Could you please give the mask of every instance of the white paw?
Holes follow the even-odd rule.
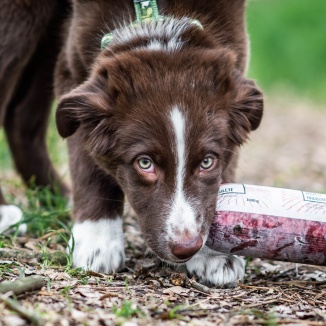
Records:
[[[198,252],[195,256],[186,263],[186,267],[188,272],[192,275],[198,276],[199,282],[212,286],[234,287],[237,281],[243,279],[244,275],[245,262],[242,258],[237,256],[220,253],[212,250],[205,246],[202,250]]]
[[[102,219],[98,221],[86,221],[79,223],[75,223],[72,231],[74,240],[73,261],[73,265],[78,268],[82,268],[86,270],[91,270],[96,272],[107,273],[116,272],[123,268],[125,259],[124,244],[123,231],[121,218],[115,219]],[[69,244],[71,249],[73,243],[71,238]]]
[[[12,225],[13,225],[19,222],[23,219],[23,214],[21,210],[17,206],[11,205],[1,205],[0,208],[0,233],[2,233],[8,228]],[[21,224],[18,230],[19,234],[25,234],[27,229],[27,228],[26,224]]]

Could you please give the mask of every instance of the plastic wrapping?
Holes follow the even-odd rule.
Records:
[[[225,184],[220,187],[217,204],[217,210],[207,243],[210,248],[222,252],[253,257],[326,266],[326,195],[286,189],[238,184]]]

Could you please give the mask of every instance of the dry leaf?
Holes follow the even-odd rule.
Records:
[[[190,290],[191,289],[187,289],[180,286],[174,286],[163,290],[163,293],[166,294],[173,294],[171,293],[182,295],[187,294]]]

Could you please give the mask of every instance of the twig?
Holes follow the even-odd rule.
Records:
[[[11,282],[5,281],[0,284],[0,293],[6,293],[12,291],[15,295],[19,295],[25,293],[25,292],[36,291],[41,289],[45,283],[45,279],[43,277],[39,276],[31,276],[29,277],[17,280],[13,282]]]
[[[270,287],[254,286],[242,284],[240,284],[238,285],[242,288],[250,289],[259,290],[266,290],[268,291],[272,288]]]
[[[189,279],[189,280],[191,287],[192,287],[197,290],[206,294],[211,294],[213,290],[208,287],[195,281],[193,281]]]
[[[37,253],[30,251],[25,250],[9,249],[2,248],[1,250],[0,248],[0,258],[3,259],[8,259],[27,260],[29,261],[36,258],[38,260],[42,258],[43,257],[42,253]]]
[[[318,326],[324,326],[326,322],[322,321],[310,321],[312,320],[307,321],[299,319],[280,319],[282,318],[273,320],[275,323],[275,325],[289,324],[290,325],[301,325]],[[268,320],[263,320],[262,323],[264,324],[271,325],[271,322]],[[257,320],[255,326],[260,321],[258,320]]]
[[[319,300],[317,299],[322,298],[326,297],[326,295],[325,291],[322,291],[322,292],[315,296],[314,299],[315,300]]]
[[[33,325],[40,326],[44,325],[44,320],[34,313],[29,311],[23,307],[16,301],[9,298],[8,299],[9,292],[8,295],[0,295],[0,300],[3,301],[7,308],[18,313],[20,316],[29,321]]]
[[[88,276],[91,276],[103,278],[106,276],[104,274],[98,273],[90,270],[86,272]]]
[[[39,262],[43,261],[44,257],[43,253],[39,252],[34,252],[26,250],[10,249],[3,248],[1,249],[0,250],[0,259],[4,259],[4,260],[8,259],[12,260],[14,259],[19,261],[21,260],[30,261],[34,259],[35,259]],[[61,265],[66,265],[67,263],[67,259],[66,255],[62,252],[57,251],[59,252],[48,253],[47,255],[48,255],[47,259],[51,261],[55,262]]]
[[[113,292],[109,292],[105,294],[98,299],[101,300],[101,301],[107,298],[115,297],[119,297],[119,294]]]
[[[298,302],[293,300],[283,298],[279,298],[280,301],[290,303],[295,304]]]
[[[66,230],[63,228],[56,230],[48,233],[40,237],[38,240],[45,240],[54,235],[56,235],[62,233],[68,233],[67,230]]]
[[[238,294],[232,296],[233,299],[238,299],[244,296],[247,296],[251,293],[256,291],[256,289],[251,289],[253,290],[245,291],[244,291]]]
[[[241,310],[246,309],[252,308],[267,304],[276,303],[280,301],[280,299],[278,298],[274,299],[272,299],[270,300],[264,301],[257,303],[244,306],[241,307]]]
[[[326,281],[320,281],[302,280],[291,280],[289,281],[283,281],[273,282],[273,284],[283,285],[296,284],[304,284],[321,285],[325,285],[326,283]]]

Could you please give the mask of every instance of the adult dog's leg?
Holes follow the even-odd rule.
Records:
[[[22,85],[20,86],[21,90],[18,94],[17,89],[24,72],[35,52],[41,39],[46,33],[52,18],[59,6],[55,2],[42,0],[28,1],[19,1],[3,0],[1,4],[0,17],[0,125],[2,127],[7,116],[7,135],[12,146],[18,141],[13,139],[13,132],[18,126],[13,117],[14,112],[9,112],[9,107],[15,95],[17,103],[19,95],[23,96],[22,91]],[[22,213],[20,209],[13,205],[9,205],[0,190],[0,233],[7,229],[11,225],[16,223],[22,219]],[[28,125],[33,117],[30,111],[25,116],[26,119],[24,123]],[[31,152],[20,165],[28,165],[29,159],[35,154]],[[26,225],[21,225],[20,230],[22,232],[26,230]],[[26,84],[24,86],[27,90],[30,86]]]
[[[73,196],[74,202],[73,215],[75,222],[73,229],[73,236],[70,242],[73,252],[73,260],[74,266],[106,273],[118,271],[124,266],[125,257],[122,225],[123,201],[124,196],[120,188],[112,178],[95,165],[93,161],[87,156],[80,144],[80,136],[78,131],[68,139],[70,158],[70,167],[73,184]]]
[[[61,182],[50,161],[46,146],[45,138],[51,104],[53,99],[53,73],[56,60],[60,47],[59,29],[63,19],[59,13],[51,12],[47,18],[46,22],[50,28],[42,36],[36,35],[39,39],[33,54],[29,59],[21,74],[20,79],[16,86],[11,99],[7,106],[4,121],[5,130],[16,167],[26,183],[34,176],[36,185],[50,185],[58,187],[62,194],[67,195],[68,189]],[[24,43],[27,40],[21,39],[15,41]],[[55,11],[59,8],[51,8]],[[46,8],[49,3],[45,3]]]
[[[44,26],[46,26],[51,15],[51,8],[40,14],[41,7],[38,0],[34,5],[29,5],[9,0],[3,0],[0,12],[0,100],[0,125],[2,125],[7,110],[6,110],[16,88],[23,71],[34,53],[40,38],[44,31]]]
[[[7,112],[8,105],[11,100],[23,71],[31,58],[42,34],[45,26],[49,19],[51,10],[45,10],[42,15],[38,15],[38,12],[41,7],[38,1],[29,6],[25,4],[9,0],[3,0],[0,12],[0,105],[0,126],[3,125],[5,116]],[[12,209],[8,204],[0,190],[0,233],[9,226],[17,222],[21,218],[22,214],[19,209],[15,210],[16,214],[11,214]]]
[[[68,190],[61,182],[50,161],[47,150],[45,139],[51,105],[53,97],[52,92],[52,82],[55,57],[45,51],[46,48],[41,49],[35,55],[27,67],[13,98],[8,107],[4,124],[5,130],[16,167],[27,184],[34,176],[36,185],[46,186],[47,185],[53,185],[58,187],[62,194],[67,194]]]

